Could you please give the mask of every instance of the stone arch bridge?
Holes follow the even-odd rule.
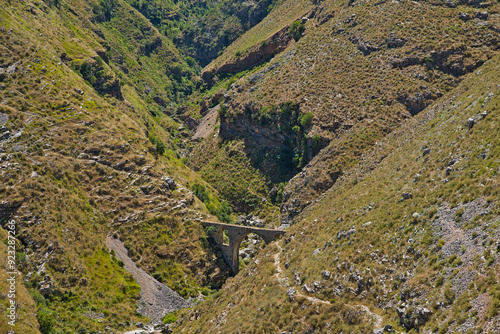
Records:
[[[213,236],[217,245],[221,248],[225,262],[229,265],[229,266],[235,275],[239,269],[239,264],[238,253],[240,244],[246,235],[250,233],[254,233],[261,237],[267,245],[277,237],[285,234],[285,230],[279,230],[253,227],[211,222],[201,222],[202,226],[207,227],[215,227],[216,229]],[[229,244],[225,244],[223,234],[226,229],[229,237]]]

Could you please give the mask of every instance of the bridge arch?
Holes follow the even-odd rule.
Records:
[[[221,248],[225,262],[227,263],[235,275],[239,270],[239,247],[245,236],[253,232],[263,239],[266,244],[268,244],[274,240],[278,235],[284,235],[286,231],[252,227],[210,222],[202,222],[203,227],[211,226],[216,228],[215,232],[213,233],[213,237],[217,245]],[[224,230],[228,230],[229,244],[224,244],[224,240],[223,236]]]

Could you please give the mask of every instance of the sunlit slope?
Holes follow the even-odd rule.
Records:
[[[220,285],[227,273],[224,265],[202,241],[203,230],[196,220],[215,219],[187,187],[189,183],[205,184],[209,193],[215,196],[213,190],[181,162],[175,151],[177,133],[187,134],[178,123],[164,114],[170,103],[182,98],[193,86],[194,74],[175,47],[142,16],[124,2],[118,1],[112,10],[97,2],[62,1],[57,3],[13,3],[0,9],[0,86],[0,215],[2,228],[9,219],[16,220],[19,279],[27,288],[19,286],[20,319],[18,327],[46,333],[65,330],[70,332],[121,331],[147,319],[136,312],[140,288],[105,245],[106,235],[115,235],[125,242],[134,261],[185,297],[201,295],[200,287]],[[0,332],[8,328],[2,319]],[[26,288],[33,299],[30,303]]]
[[[334,186],[298,216],[283,240],[269,246],[255,261],[227,283],[221,291],[205,303],[186,313],[177,330],[186,333],[198,328],[204,333],[305,331],[310,332],[356,332],[371,333],[373,328],[389,324],[398,330],[418,328],[422,331],[454,333],[464,329],[498,331],[500,298],[499,291],[498,243],[500,219],[499,195],[500,151],[498,123],[500,119],[500,59],[495,57],[461,82],[458,87],[379,142],[357,164],[346,170]]]

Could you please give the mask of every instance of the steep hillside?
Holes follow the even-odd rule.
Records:
[[[370,332],[387,324],[400,330],[450,333],[499,332],[499,175],[500,3],[471,1],[273,0],[250,1],[18,0],[0,7],[0,227],[15,234],[16,253],[12,255],[12,236],[1,231],[1,291],[12,288],[7,277],[16,271],[16,333],[122,333],[150,322],[179,307],[196,304],[193,308],[165,316],[175,332],[231,333],[236,332]],[[202,221],[215,221],[287,228],[287,236],[260,251],[262,240],[251,237],[241,243],[249,255],[234,278]],[[0,293],[0,310],[8,312],[11,297]],[[4,316],[0,321],[0,332],[12,329]],[[15,269],[8,263],[9,255],[15,258]]]
[[[202,67],[207,65],[235,40],[246,31],[262,20],[277,1],[273,0],[266,0],[247,2],[243,2],[235,0],[225,1],[216,0],[202,1],[188,1],[184,0],[178,1],[146,1],[128,0],[129,3],[147,18],[166,36],[174,40],[175,44],[190,57],[198,62]]]
[[[266,197],[269,201],[282,182],[289,181],[283,192],[281,210],[283,224],[293,223],[293,217],[318,196],[333,185],[344,170],[353,164],[379,140],[459,84],[463,77],[477,68],[498,52],[500,26],[497,3],[451,3],[431,2],[323,1],[314,5],[299,1],[287,1],[276,7],[268,17],[245,34],[228,48],[223,55],[203,70],[202,78],[215,83],[216,90],[208,91],[208,97],[198,99],[200,113],[204,115],[207,109],[222,98],[220,125],[213,130],[220,135],[221,142],[244,140],[243,152],[252,166],[262,174],[261,182],[268,184]],[[194,169],[206,168],[199,161],[209,161],[213,155],[203,143],[194,146],[191,163]],[[295,114],[283,117],[290,105]],[[234,75],[230,81],[223,81],[227,75]],[[216,182],[214,186],[218,189],[224,188]],[[304,30],[303,36],[294,33]]]
[[[4,300],[1,305],[2,313],[0,320],[0,328],[6,329],[10,326],[8,323],[14,320],[18,329],[24,333],[32,333],[39,334],[40,332],[37,327],[37,312],[35,304],[32,297],[22,282],[9,273],[11,271],[3,269],[9,267],[9,260],[13,260],[9,256],[8,249],[8,232],[3,230],[1,232],[0,254],[1,258],[0,263],[2,269],[0,272],[0,285]],[[14,258],[20,261],[23,257],[23,253],[19,252],[16,254],[14,251]],[[17,305],[12,305],[10,301],[15,293]]]
[[[181,125],[165,114],[169,105],[189,94],[196,84],[193,72],[171,41],[164,37],[139,13],[123,1],[73,1],[37,2],[21,1],[0,8],[0,222],[4,229],[9,219],[16,223],[18,282],[24,281],[32,299],[21,285],[17,291],[19,333],[77,333],[91,333],[124,330],[138,322],[144,322],[148,319],[137,312],[139,287],[106,245],[106,236],[111,235],[124,241],[132,259],[148,273],[172,288],[185,298],[201,296],[200,288],[206,294],[222,284],[229,272],[204,239],[203,229],[196,221],[215,219],[188,188],[195,184],[205,185],[206,193],[211,196],[211,212],[217,213],[221,204],[212,188],[181,162],[174,150],[188,135]],[[9,300],[2,297],[1,306],[4,311]],[[1,330],[10,329],[1,319]]]
[[[447,333],[498,332],[500,322],[499,265],[500,207],[499,198],[500,148],[498,124],[500,120],[500,58],[496,56],[466,78],[454,89],[365,152],[359,162],[345,171],[333,186],[297,216],[284,239],[270,246],[234,278],[228,280],[223,288],[207,301],[184,313],[176,331],[183,333],[281,332],[322,333],[356,332],[371,333],[373,329],[389,325],[398,330]]]

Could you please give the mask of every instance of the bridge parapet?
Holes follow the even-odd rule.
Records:
[[[213,237],[217,245],[221,248],[225,262],[229,265],[234,274],[238,273],[239,267],[238,253],[240,244],[244,237],[250,233],[254,233],[261,237],[267,245],[274,240],[279,235],[283,235],[287,232],[283,230],[279,230],[236,225],[211,222],[201,222],[202,226],[206,227],[211,226],[216,228]],[[224,244],[224,240],[223,236],[224,230],[228,230],[229,244]]]

